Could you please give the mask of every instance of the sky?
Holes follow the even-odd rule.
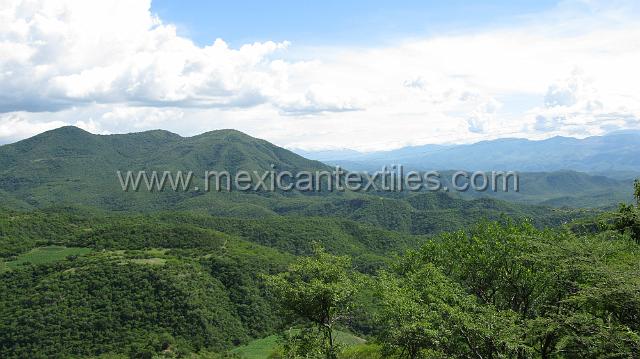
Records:
[[[310,2],[277,0],[269,2],[262,1],[74,0],[0,0],[0,143],[11,143],[63,125],[74,125],[96,134],[127,133],[163,128],[186,137],[215,129],[233,128],[291,149],[318,150],[349,148],[364,151],[382,150],[431,143],[466,143],[505,137],[539,139],[557,136],[587,137],[624,129],[640,129],[640,5],[633,1],[570,0],[566,1],[334,1]]]

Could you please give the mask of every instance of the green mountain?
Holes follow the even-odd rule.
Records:
[[[483,218],[498,218],[504,214],[520,218],[535,218],[541,225],[561,223],[580,214],[572,211],[549,211],[543,207],[517,205],[490,199],[458,200],[445,193],[419,194],[410,198],[393,198],[387,194],[328,191],[313,192],[223,191],[202,192],[204,174],[206,170],[228,171],[232,174],[239,170],[264,172],[273,170],[297,172],[331,170],[320,162],[308,160],[292,152],[234,130],[215,131],[192,137],[182,137],[162,130],[120,135],[94,135],[74,127],[62,127],[16,143],[0,147],[1,168],[0,177],[0,193],[5,207],[20,209],[70,206],[107,210],[149,212],[168,210],[193,211],[227,217],[246,218],[262,218],[284,216],[314,216],[335,217],[369,223],[384,229],[419,234],[424,234],[456,229]],[[194,182],[188,191],[158,190],[123,191],[115,171],[194,171]],[[437,205],[417,207],[413,204],[420,201],[431,201]]]
[[[181,193],[170,191],[150,194],[146,191],[132,192],[123,192],[116,172],[137,171],[194,171],[194,185],[204,189],[203,180],[205,171],[226,170],[232,173],[240,169],[262,172],[272,170],[271,164],[281,171],[322,170],[328,168],[319,162],[309,160],[262,140],[256,139],[234,130],[219,130],[187,138],[165,131],[152,131],[121,135],[94,135],[74,127],[62,127],[13,144],[0,146],[0,195],[23,206],[27,205],[38,208],[54,205],[85,205],[114,210],[143,210],[167,208],[204,194],[204,192]],[[215,206],[217,201],[194,200],[187,206]],[[233,194],[230,201],[235,201]]]

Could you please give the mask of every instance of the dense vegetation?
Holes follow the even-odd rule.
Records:
[[[354,271],[348,267],[348,258],[334,257],[318,252],[313,260],[301,258],[284,273],[270,277],[272,289],[283,299],[282,308],[307,320],[307,330],[295,337],[285,336],[282,348],[274,357],[301,358],[334,358],[339,356],[331,340],[331,331],[340,317],[346,325],[363,311],[354,308],[364,308],[373,324],[368,334],[379,346],[366,345],[346,351],[345,358],[361,350],[355,357],[432,358],[451,357],[474,358],[511,357],[526,358],[631,358],[640,355],[640,239],[635,231],[638,225],[638,207],[623,206],[614,224],[594,223],[597,230],[579,235],[566,228],[537,230],[530,223],[484,222],[468,230],[441,234],[406,255],[387,269],[362,280],[358,290],[372,294],[363,300],[354,295]],[[635,213],[632,221],[628,218],[630,210]]]
[[[69,127],[0,148],[0,311],[0,358],[78,357],[155,357],[342,358],[574,358],[591,357],[632,358],[640,356],[640,183],[636,182],[636,202],[608,212],[524,205],[484,198],[469,200],[446,193],[326,193],[320,194],[286,193],[126,193],[110,188],[118,183],[105,177],[119,165],[172,169],[245,166],[263,168],[270,162],[289,168],[306,169],[324,166],[235,131],[220,131],[185,139],[162,131],[116,136],[94,136]]]
[[[21,213],[7,212],[1,227],[3,245],[20,229],[33,234],[42,231],[47,234],[30,243],[33,248],[43,248],[51,253],[64,252],[67,257],[34,256],[28,244],[18,248],[10,243],[2,250],[5,255],[0,280],[0,357],[66,357],[72,355],[84,356],[112,352],[135,356],[156,353],[169,348],[176,354],[195,351],[229,349],[254,337],[265,336],[273,331],[279,320],[271,311],[272,302],[258,283],[259,274],[280,272],[291,259],[290,255],[212,230],[181,225],[166,226],[138,238],[141,228],[153,228],[152,222],[136,221],[141,227],[119,227],[124,236],[113,242],[112,231],[99,229],[118,225],[116,220],[104,217],[93,234],[87,235],[95,218],[87,219],[73,215],[60,215],[54,219],[41,213]]]
[[[3,261],[0,285],[0,357],[90,356],[108,353],[126,356],[181,356],[193,353],[212,356],[272,333],[284,333],[268,350],[272,357],[355,357],[545,357],[633,357],[640,354],[640,255],[638,206],[622,206],[619,211],[554,229],[537,229],[529,222],[483,222],[465,229],[429,237],[398,233],[342,219],[303,217],[239,219],[175,212],[130,216],[97,212],[86,214],[73,209],[25,212],[4,210],[0,219],[0,251]],[[367,343],[347,346],[334,339],[336,334],[347,330],[367,339]]]

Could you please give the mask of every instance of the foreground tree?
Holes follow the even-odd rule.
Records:
[[[323,335],[323,346],[322,351],[327,359],[333,359],[337,357],[335,338],[335,325],[349,313],[353,302],[353,296],[356,290],[351,268],[351,262],[348,257],[334,256],[326,253],[322,248],[315,246],[313,256],[300,259],[291,265],[286,272],[267,277],[266,281],[269,288],[280,302],[284,309],[304,320],[313,324]]]
[[[385,356],[411,359],[426,358],[459,357],[473,358],[514,357],[524,354],[527,350],[522,342],[520,329],[517,325],[517,314],[511,311],[498,311],[492,306],[479,304],[474,296],[468,294],[457,284],[447,278],[429,262],[419,267],[415,267],[404,273],[382,273],[379,278],[379,285],[382,302],[379,318],[380,333],[379,339],[383,344]]]
[[[614,224],[615,229],[616,229],[622,233],[627,233],[638,243],[640,243],[640,179],[636,179],[634,182],[634,195],[636,202],[636,206],[631,205],[621,204]]]
[[[636,358],[640,353],[640,281],[638,277],[640,248],[625,235],[609,231],[579,237],[566,230],[538,230],[528,224],[483,223],[467,231],[443,234],[428,241],[419,250],[409,252],[390,273],[379,276],[382,301],[379,327],[382,334],[379,338],[389,356],[396,355],[405,358],[455,357],[476,358],[514,357],[521,358]]]

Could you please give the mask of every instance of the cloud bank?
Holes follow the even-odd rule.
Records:
[[[150,11],[150,1],[0,0],[0,143],[10,142],[65,124],[77,125],[95,133],[117,133],[162,128],[188,135],[218,128],[235,128],[289,147],[312,149],[350,147],[362,150],[387,149],[410,144],[464,142],[507,136],[539,138],[557,135],[587,136],[625,128],[640,128],[640,70],[640,27],[635,7],[626,3],[607,5],[596,2],[565,2],[549,13],[540,14],[509,28],[481,29],[475,32],[408,39],[394,44],[370,48],[305,48],[304,52],[288,42],[260,42],[232,48],[221,39],[213,39],[209,46],[198,46]]]

